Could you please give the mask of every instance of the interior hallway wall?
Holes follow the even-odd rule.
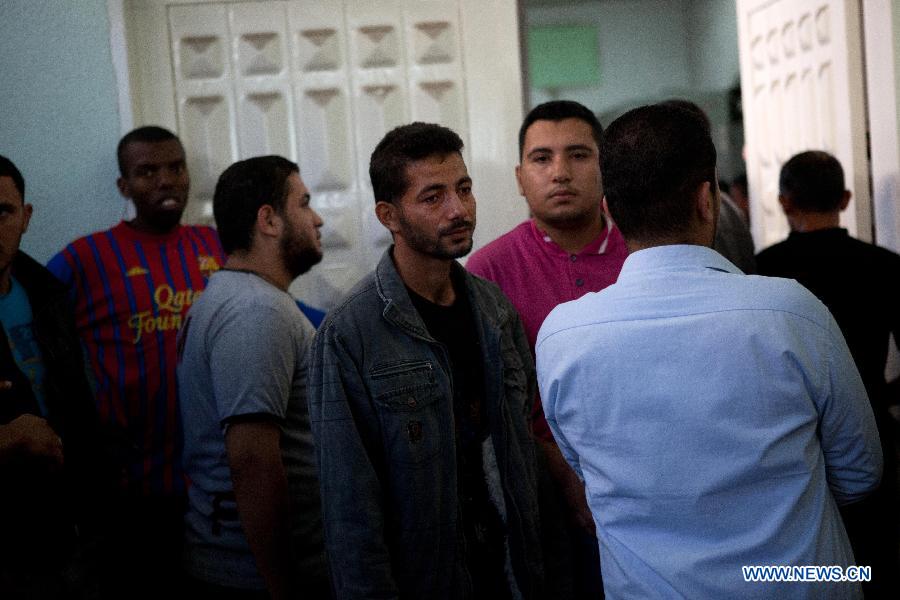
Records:
[[[604,1],[526,4],[526,26],[588,24],[596,26],[599,33],[600,84],[552,91],[532,87],[527,94],[530,107],[555,97],[576,100],[598,113],[604,126],[633,107],[674,97],[686,98],[697,103],[708,112],[713,126],[713,135],[719,154],[719,176],[729,180],[744,170],[741,158],[743,139],[742,123],[731,120],[728,98],[730,89],[739,83],[739,64],[736,8],[733,0],[608,0]]]
[[[558,90],[558,96],[580,102],[598,114],[630,108],[648,96],[662,97],[674,90],[686,89],[689,85],[688,42],[686,32],[684,0],[613,0],[602,2],[593,2],[527,7],[526,14],[526,26],[586,24],[597,26],[599,34],[599,47],[600,83],[592,86]],[[551,99],[555,95],[547,90],[532,88],[530,92],[530,107]]]
[[[126,205],[116,190],[115,146],[120,136],[116,86],[110,48],[106,0],[2,0],[0,18],[0,154],[8,156],[22,171],[26,181],[26,201],[34,205],[34,216],[21,248],[43,263],[74,238],[110,226],[123,217]]]

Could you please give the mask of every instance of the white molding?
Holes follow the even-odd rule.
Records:
[[[123,135],[134,128],[134,116],[132,108],[131,87],[128,62],[128,56],[125,29],[124,0],[107,0],[107,8],[109,23],[111,55],[117,87],[118,109],[120,121],[120,130]]]
[[[870,134],[872,187],[875,242],[896,252],[900,252],[900,171],[900,132],[898,128],[898,109],[900,105],[898,94],[897,65],[895,61],[895,19],[900,23],[900,7],[895,0],[867,0],[863,4],[864,39],[866,56],[865,67],[867,86],[868,129]]]

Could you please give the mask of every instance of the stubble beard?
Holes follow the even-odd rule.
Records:
[[[452,260],[465,256],[471,251],[473,244],[472,233],[474,229],[474,222],[463,219],[457,219],[446,227],[439,230],[437,236],[431,237],[412,226],[401,214],[399,218],[403,236],[407,246],[416,251],[432,258],[447,260]],[[468,238],[462,246],[450,246],[444,243],[447,233],[465,226],[470,227]]]
[[[283,236],[280,241],[280,254],[284,265],[293,280],[294,279],[307,272],[322,260],[323,255],[320,249],[316,246],[315,241],[307,241],[297,231],[293,231]]]

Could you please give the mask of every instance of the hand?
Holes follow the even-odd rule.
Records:
[[[12,387],[12,382],[8,380],[0,380],[0,392],[10,390]]]
[[[563,491],[563,495],[569,510],[569,518],[582,530],[592,536],[596,536],[595,523],[587,502],[584,486],[575,475],[575,482],[569,485],[564,486]]]
[[[64,460],[62,440],[44,419],[31,414],[23,414],[6,425],[0,427],[4,444],[18,454],[36,458],[45,461],[52,471],[62,467]]]
[[[568,519],[582,530],[592,536],[596,535],[595,524],[586,497],[584,485],[566,461],[555,442],[538,440],[539,444],[543,447],[547,460],[547,467],[552,478],[561,491],[566,504]]]

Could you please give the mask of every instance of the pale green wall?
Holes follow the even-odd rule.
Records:
[[[34,217],[23,241],[23,249],[42,263],[76,237],[111,225],[122,217],[125,205],[116,190],[115,146],[120,132],[116,86],[110,48],[106,0],[1,0],[0,8],[0,152],[15,162],[26,178],[26,200],[34,205]]]

